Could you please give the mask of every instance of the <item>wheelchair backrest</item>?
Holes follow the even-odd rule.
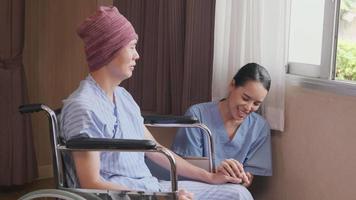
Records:
[[[56,116],[57,126],[56,131],[53,133],[51,133],[51,137],[57,137],[57,143],[55,147],[53,148],[52,146],[52,154],[58,156],[58,157],[53,165],[53,170],[57,172],[58,173],[54,173],[57,188],[61,187],[70,188],[80,188],[76,173],[74,166],[74,161],[72,157],[72,155],[70,151],[62,151],[57,148],[60,146],[64,146],[65,144],[65,140],[61,132],[61,126],[60,122],[61,116],[61,108],[58,109],[54,110]],[[52,123],[52,119],[50,117],[49,120],[50,125]],[[53,153],[56,152],[58,153]]]

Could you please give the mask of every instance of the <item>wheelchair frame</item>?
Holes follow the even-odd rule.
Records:
[[[77,138],[72,140],[68,140],[65,145],[61,140],[59,133],[60,131],[57,117],[60,113],[60,109],[55,111],[43,104],[28,104],[19,106],[19,110],[21,114],[45,111],[48,117],[50,132],[50,140],[52,149],[53,169],[55,183],[57,189],[47,189],[34,191],[27,194],[20,198],[22,200],[44,197],[48,197],[61,198],[70,200],[75,199],[112,199],[112,196],[121,197],[131,199],[155,199],[163,196],[167,199],[177,199],[178,185],[176,167],[176,163],[174,157],[169,150],[157,145],[152,140],[138,140],[116,139],[90,138]],[[100,190],[71,188],[65,187],[63,162],[61,151],[113,151],[136,152],[158,152],[163,154],[170,162],[170,172],[172,192],[138,192],[122,191],[118,192],[106,190]],[[214,146],[212,142],[212,136],[210,131],[206,125],[199,123],[198,119],[183,117],[155,116],[144,116],[146,126],[163,127],[189,127],[200,128],[207,135],[209,144],[209,168],[211,172],[215,172],[215,167]]]

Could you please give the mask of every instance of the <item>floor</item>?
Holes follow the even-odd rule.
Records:
[[[26,184],[22,186],[2,187],[0,189],[0,199],[3,200],[16,200],[26,193],[39,189],[47,189],[54,188],[54,180],[52,179],[40,179],[42,180],[37,180],[32,183]]]

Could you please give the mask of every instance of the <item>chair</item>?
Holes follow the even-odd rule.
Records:
[[[48,114],[50,133],[50,140],[52,149],[53,163],[53,170],[56,187],[56,189],[48,189],[33,191],[21,197],[20,200],[26,200],[44,197],[51,197],[71,200],[76,199],[162,199],[176,199],[178,190],[176,169],[175,160],[172,154],[166,149],[159,146],[154,142],[150,140],[107,139],[105,138],[75,138],[64,142],[59,133],[60,131],[57,117],[60,113],[60,109],[55,111],[43,104],[30,104],[19,106],[20,113],[30,113],[44,111]],[[122,191],[96,190],[90,189],[68,188],[64,179],[65,169],[63,161],[63,152],[69,152],[71,151],[124,151],[129,152],[140,151],[147,152],[152,151],[161,153],[165,155],[169,161],[171,166],[170,171],[171,184],[172,192],[144,192]],[[198,120],[190,117],[178,117],[156,116],[144,116],[145,122],[148,126],[165,127],[198,127],[203,129],[207,134],[211,144],[209,152],[210,157],[204,160],[208,161],[210,171],[215,171],[214,160],[214,148],[211,141],[211,134],[209,129],[204,125],[199,123]]]

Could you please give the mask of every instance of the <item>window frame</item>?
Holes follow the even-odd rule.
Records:
[[[337,51],[340,7],[341,0],[325,0],[323,31],[321,59],[321,65],[315,65],[303,63],[288,62],[286,72],[287,72],[286,79],[287,83],[305,88],[329,92],[340,95],[349,96],[356,96],[356,81],[340,80],[336,80],[336,61]]]
[[[338,37],[340,6],[342,0],[325,0],[323,32],[321,59],[320,65],[315,65],[303,63],[288,62],[286,72],[287,72],[286,79],[287,83],[305,88],[316,90],[329,92],[340,95],[349,96],[356,96],[356,81],[340,80],[335,80],[336,74],[336,56]]]
[[[325,0],[324,5],[324,9],[323,32],[322,39],[321,56],[320,65],[317,65],[304,63],[288,62],[287,71],[288,74],[303,76],[313,78],[317,78],[329,80],[335,80],[336,64],[336,56],[338,33],[339,20],[340,6],[340,0]]]

